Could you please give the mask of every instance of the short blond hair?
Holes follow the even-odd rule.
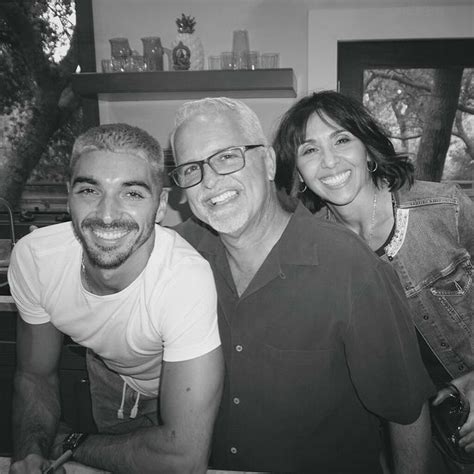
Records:
[[[133,155],[137,155],[145,159],[150,165],[155,172],[157,181],[160,187],[163,185],[164,162],[164,155],[161,147],[158,141],[144,130],[140,128],[123,123],[115,123],[111,124],[106,124],[93,127],[77,137],[73,146],[71,157],[69,163],[69,178],[70,178],[77,161],[83,154],[97,150],[102,150],[120,153],[128,152]]]

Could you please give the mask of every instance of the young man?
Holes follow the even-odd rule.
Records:
[[[13,418],[14,436],[14,462],[10,472],[38,472],[48,466],[60,415],[58,367],[64,334],[86,347],[94,416],[100,434],[71,437],[75,461],[113,472],[135,473],[176,472],[206,472],[211,433],[221,393],[223,363],[217,327],[215,287],[210,267],[179,235],[156,224],[164,215],[168,195],[162,190],[163,154],[158,142],[143,130],[123,124],[110,124],[92,128],[76,140],[71,157],[68,202],[72,221],[36,230],[19,241],[15,247],[9,272],[10,287],[19,311],[17,342],[18,363],[15,378]]]
[[[177,167],[170,173],[176,184],[184,190],[195,218],[182,224],[178,230],[210,263],[215,275],[219,304],[219,325],[227,371],[223,398],[214,433],[212,467],[223,469],[279,472],[364,473],[381,473],[379,419],[391,420],[396,472],[425,472],[430,433],[426,402],[433,390],[420,358],[415,335],[402,289],[393,270],[374,256],[370,249],[353,233],[316,219],[300,205],[293,214],[284,210],[278,200],[273,180],[275,175],[275,154],[268,145],[257,116],[241,102],[223,97],[186,103],[178,112],[172,139]],[[417,421],[412,427],[400,426]]]

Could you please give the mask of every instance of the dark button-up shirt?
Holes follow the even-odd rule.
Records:
[[[217,235],[194,221],[187,221],[177,229],[210,263],[214,271],[219,301],[219,325],[227,369],[223,398],[215,429],[212,458],[213,468],[224,469],[283,472],[356,472],[381,473],[379,465],[379,417],[402,423],[412,422],[418,417],[422,403],[434,392],[421,361],[414,330],[403,293],[395,273],[389,265],[379,260],[354,233],[333,224],[317,220],[300,205],[282,235],[243,294],[238,296],[221,240]]]

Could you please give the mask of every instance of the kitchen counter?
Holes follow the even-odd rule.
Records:
[[[98,470],[84,465],[73,462],[67,462],[64,466],[66,474],[106,474],[107,471]],[[4,457],[0,457],[0,474],[8,474],[10,463],[10,458]]]
[[[13,299],[12,296],[8,295],[0,295],[0,311],[10,311],[14,312],[16,311],[16,307]]]
[[[66,474],[111,474],[106,471],[98,470],[88,466],[73,462],[67,462],[64,466]],[[10,465],[10,458],[4,457],[0,457],[0,474],[8,474],[8,470]],[[246,474],[266,474],[264,473],[259,473],[236,471],[224,471],[209,469],[206,474],[239,474],[237,473]]]

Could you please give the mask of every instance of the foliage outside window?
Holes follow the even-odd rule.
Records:
[[[80,102],[71,89],[71,76],[79,65],[76,20],[76,3],[72,0],[15,0],[0,3],[0,80],[2,84],[0,91],[0,122],[3,126],[0,136],[0,195],[17,208],[26,185],[43,185],[64,187],[66,166],[74,139],[82,130]]]
[[[409,154],[416,164],[416,178],[431,181],[450,180],[458,182],[474,201],[474,83],[473,79],[474,57],[472,53],[474,46],[474,38],[342,41],[338,43],[338,82],[340,91],[362,101],[387,130],[396,147],[400,152]]]
[[[427,110],[433,88],[433,77],[436,71],[432,69],[366,69],[364,73],[364,87],[363,102],[378,119],[388,132],[397,150],[402,153],[407,153],[415,159],[418,153],[420,141],[425,125],[425,120],[429,119]],[[447,180],[469,181],[474,179],[474,69],[464,69],[461,80],[457,108],[451,134],[451,138],[441,178]]]

